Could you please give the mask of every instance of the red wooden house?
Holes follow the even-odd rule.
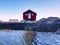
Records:
[[[38,15],[34,12],[30,10],[28,10],[24,12],[23,15],[23,19],[27,21],[28,20],[32,21],[36,20],[36,15]]]

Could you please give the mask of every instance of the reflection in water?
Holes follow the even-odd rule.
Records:
[[[32,31],[22,31],[16,30],[18,31],[14,30],[12,31],[0,31],[0,45],[26,45],[31,44],[32,45],[32,43],[35,45],[60,45],[60,34],[57,34],[49,32],[36,32],[36,33]]]
[[[26,38],[25,39],[26,45],[33,45],[34,40],[33,42],[33,40],[35,36],[35,32],[33,31],[26,31],[25,36]]]

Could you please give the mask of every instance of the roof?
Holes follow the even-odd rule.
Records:
[[[24,13],[31,12],[37,14],[35,12],[31,10],[28,10],[22,13]]]

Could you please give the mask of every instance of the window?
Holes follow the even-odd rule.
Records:
[[[30,20],[31,16],[31,13],[28,13],[28,17]]]

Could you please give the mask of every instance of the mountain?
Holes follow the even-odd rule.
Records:
[[[47,17],[49,18],[44,18],[40,19],[37,23],[36,29],[39,30],[40,30],[43,31],[41,30],[46,31],[54,31],[52,32],[57,31],[58,28],[60,28],[60,18],[56,17]]]

